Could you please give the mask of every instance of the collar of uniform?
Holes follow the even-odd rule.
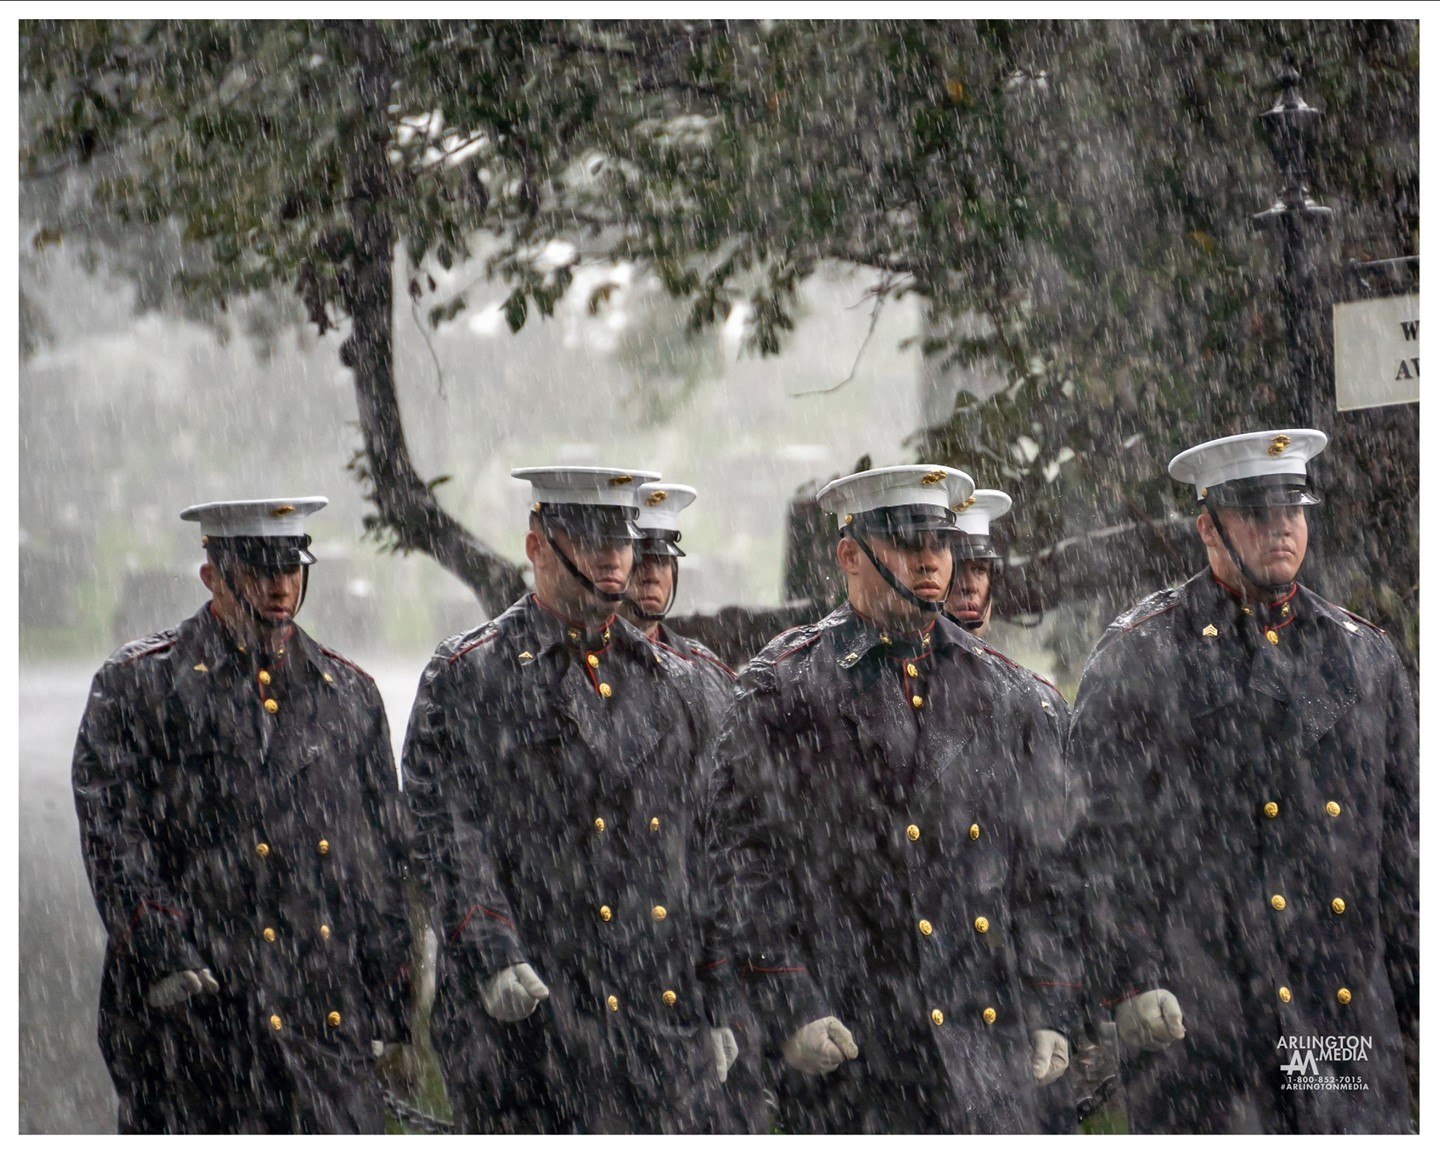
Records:
[[[942,632],[933,618],[921,629],[900,631],[885,628],[857,611],[851,604],[847,603],[839,611],[849,616],[840,620],[841,626],[835,635],[841,651],[836,662],[843,668],[851,668],[872,652],[881,657],[900,659],[922,658],[930,653]]]
[[[281,651],[263,656],[253,648],[241,648],[233,635],[214,612],[210,603],[197,612],[197,661],[213,673],[233,662],[248,674],[255,667],[275,668],[280,663],[303,664],[320,676],[325,674],[325,667],[317,645],[297,624],[288,625]]]
[[[241,646],[233,634],[215,613],[212,602],[208,602],[194,617],[198,625],[197,638],[198,651],[196,659],[210,671],[218,671],[233,663],[238,666],[255,662],[255,654],[252,649]]]
[[[530,618],[538,655],[547,653],[557,647],[566,646],[585,652],[604,650],[622,630],[613,614],[602,624],[588,627],[582,623],[565,618],[544,605],[532,592],[529,597]]]
[[[1243,593],[1222,581],[1212,571],[1211,576],[1213,582],[1236,606],[1241,615],[1251,617],[1272,630],[1278,630],[1294,622],[1299,604],[1296,597],[1299,586],[1297,582],[1293,582],[1285,593],[1274,600],[1264,601],[1247,600]]]
[[[318,644],[302,629],[292,624],[291,630],[285,641],[285,654],[297,657],[295,662],[303,665],[329,682],[333,682],[333,678],[326,670],[326,659],[321,652]]]

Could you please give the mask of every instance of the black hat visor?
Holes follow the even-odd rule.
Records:
[[[1310,489],[1305,475],[1290,473],[1241,478],[1211,485],[1207,488],[1202,500],[1207,506],[1222,507],[1266,507],[1318,505],[1321,501],[1320,497]]]
[[[615,505],[591,505],[554,503],[541,505],[539,513],[548,523],[563,530],[577,541],[598,544],[631,542],[641,537],[634,524],[637,509]]]
[[[954,514],[950,509],[928,504],[885,506],[856,514],[841,530],[854,534],[883,537],[901,546],[914,546],[926,533],[941,533],[952,534],[960,531],[955,525]]]
[[[683,557],[686,553],[678,547],[679,531],[666,529],[640,528],[641,537],[636,543],[636,556]]]
[[[238,561],[255,568],[285,568],[315,564],[315,558],[308,548],[312,538],[308,535],[296,536],[251,536],[207,537],[206,547],[216,554],[233,556]]]

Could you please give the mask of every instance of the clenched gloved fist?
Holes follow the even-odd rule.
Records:
[[[827,1016],[804,1025],[792,1034],[783,1045],[782,1053],[786,1061],[798,1070],[808,1074],[826,1074],[836,1069],[844,1060],[857,1058],[859,1052],[851,1034],[837,1017]]]
[[[1049,1029],[1039,1029],[1030,1033],[1033,1076],[1038,1086],[1045,1086],[1059,1079],[1069,1067],[1070,1051],[1068,1039],[1062,1034]]]
[[[716,1027],[709,1030],[719,1081],[722,1083],[726,1082],[729,1068],[733,1065],[738,1055],[738,1045],[732,1029],[728,1027]]]
[[[1164,989],[1156,989],[1141,993],[1123,1001],[1115,1008],[1114,1016],[1120,1039],[1128,1046],[1148,1051],[1159,1051],[1186,1035],[1182,1014],[1178,1001],[1172,993]]]
[[[218,992],[220,985],[208,968],[175,972],[159,980],[150,987],[145,1000],[151,1007],[168,1007],[181,1002],[196,994],[202,993],[211,994]]]
[[[517,1022],[529,1016],[540,1002],[548,998],[549,989],[528,964],[523,963],[506,968],[486,982],[481,989],[482,1004],[487,1013],[500,1022],[511,1023]]]

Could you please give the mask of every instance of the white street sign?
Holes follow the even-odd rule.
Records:
[[[1334,334],[1336,401],[1337,411],[1419,401],[1419,295],[1413,294],[1334,304]]]

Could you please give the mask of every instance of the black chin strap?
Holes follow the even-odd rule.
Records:
[[[939,601],[924,600],[902,583],[889,567],[880,561],[868,544],[860,535],[854,533],[851,537],[868,558],[877,571],[895,593],[908,602],[929,613],[939,613],[943,611],[947,599],[954,586],[955,576],[953,561],[951,577],[945,593]]]
[[[616,604],[624,602],[626,598],[624,591],[614,593],[604,592],[597,588],[593,582],[581,572],[569,555],[563,551],[553,537],[548,521],[541,516],[541,523],[547,543],[571,576],[590,594],[605,603]]]
[[[672,572],[672,586],[665,606],[657,613],[646,612],[636,601],[628,596],[624,596],[624,604],[629,611],[636,616],[650,623],[657,623],[664,620],[673,606],[678,590],[678,561],[676,557],[668,556]],[[632,583],[635,578],[632,570]]]
[[[1293,585],[1293,581],[1278,585],[1263,583],[1250,571],[1231,542],[1223,526],[1217,508],[1211,509],[1207,507],[1213,524],[1228,554],[1244,578],[1268,599],[1273,600],[1282,597]]]

